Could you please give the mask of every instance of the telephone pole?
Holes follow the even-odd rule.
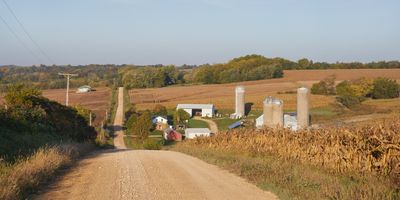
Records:
[[[68,106],[69,102],[69,85],[70,77],[77,76],[78,76],[78,74],[74,74],[62,73],[58,73],[58,75],[62,76],[67,77],[67,84],[66,97],[66,101],[65,105]]]

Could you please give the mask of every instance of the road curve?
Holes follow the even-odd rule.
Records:
[[[114,144],[115,148],[120,149],[126,149],[126,147],[124,141],[124,134],[122,129],[123,125],[124,109],[123,110],[124,100],[124,91],[123,87],[119,87],[118,90],[118,104],[116,113],[114,121]]]
[[[212,133],[217,133],[219,132],[217,124],[213,121],[212,120],[199,117],[194,117],[194,119],[203,121],[209,124],[210,129]]]
[[[98,154],[90,158],[81,161],[77,167],[70,173],[66,175],[58,182],[52,186],[50,191],[39,196],[37,199],[94,199],[98,200],[105,199],[150,199],[148,200],[159,199],[171,200],[180,199],[250,199],[254,200],[259,199],[276,199],[275,195],[271,193],[263,191],[255,186],[236,176],[215,166],[206,163],[198,159],[178,152],[166,151],[124,150],[110,150]]]

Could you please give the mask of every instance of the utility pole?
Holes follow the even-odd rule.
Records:
[[[89,117],[89,126],[92,126],[92,112],[90,112]]]
[[[65,105],[68,106],[69,102],[69,85],[70,77],[73,76],[78,76],[78,74],[74,74],[62,73],[58,73],[58,75],[62,76],[67,77],[67,86],[66,97],[66,101]]]

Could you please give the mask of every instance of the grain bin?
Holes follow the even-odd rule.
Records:
[[[270,95],[269,97],[267,97],[263,103],[264,104],[263,109],[264,119],[264,126],[272,127],[273,123],[273,99]]]
[[[307,128],[309,125],[310,124],[309,119],[309,89],[305,87],[300,87],[302,88],[298,88],[297,93],[297,116],[298,128],[300,129]]]
[[[279,127],[283,127],[284,118],[283,113],[283,101],[278,99],[274,99],[272,103],[273,107],[272,121],[272,125],[274,128]]]

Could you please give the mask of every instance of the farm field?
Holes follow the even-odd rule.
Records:
[[[97,90],[92,92],[86,93],[76,93],[76,89],[70,89],[69,96],[69,104],[72,106],[76,105],[80,105],[86,108],[91,110],[95,113],[96,117],[94,121],[94,125],[100,125],[102,120],[105,119],[106,111],[109,107],[111,95],[111,89],[106,87],[102,87],[100,88],[94,88]],[[49,90],[43,90],[42,92],[43,96],[50,99],[58,102],[65,105],[65,95],[66,89],[51,89]],[[2,95],[0,97],[0,104],[3,100]]]
[[[263,100],[270,95],[284,100],[284,110],[296,110],[296,94],[290,94],[290,92],[301,86],[310,86],[314,83],[324,79],[334,74],[337,81],[346,80],[355,80],[363,77],[370,78],[385,77],[393,79],[400,80],[400,69],[334,69],[332,70],[292,70],[284,71],[284,78],[255,81],[251,81],[238,83],[202,85],[180,86],[167,87],[163,88],[139,89],[134,89],[129,91],[130,101],[135,104],[138,109],[152,109],[154,105],[159,103],[164,105],[169,109],[174,109],[177,103],[211,103],[216,105],[217,109],[234,109],[234,89],[237,85],[241,85],[245,86],[247,103],[252,103],[252,109],[261,109]],[[327,107],[334,101],[334,97],[330,97],[317,95],[311,95],[311,108],[315,109],[320,108]]]

